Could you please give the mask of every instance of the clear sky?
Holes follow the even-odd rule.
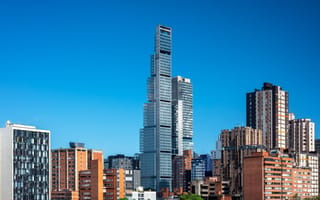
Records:
[[[221,129],[229,129],[239,125],[245,125],[245,94],[263,86],[263,82],[270,82],[280,86],[289,93],[289,111],[294,112],[297,118],[311,118],[318,125],[320,121],[320,68],[320,0],[299,1],[287,0],[249,1],[225,0],[165,0],[159,1],[119,0],[109,1],[105,0],[75,1],[60,0],[50,1],[30,1],[2,0],[0,4],[0,92],[0,121],[4,126],[6,119],[16,123],[35,125],[39,128],[52,130],[52,148],[67,147],[69,141],[85,142],[88,148],[103,149],[106,157],[111,154],[122,153],[129,155],[139,152],[139,130],[143,124],[143,104],[146,100],[146,81],[150,71],[150,56],[153,52],[155,28],[159,23],[173,28],[173,76],[180,75],[191,78],[194,88],[194,134],[195,150],[199,153],[209,153],[215,146],[215,142]]]

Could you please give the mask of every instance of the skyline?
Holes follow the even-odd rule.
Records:
[[[141,0],[135,4],[129,1],[124,3],[95,1],[91,2],[27,2],[12,1],[0,3],[0,17],[5,20],[0,21],[0,65],[3,75],[0,81],[0,86],[3,96],[0,101],[0,124],[9,120],[14,123],[31,125],[51,131],[52,148],[67,147],[69,141],[82,142],[89,148],[104,149],[104,156],[119,153],[130,155],[139,152],[139,130],[142,124],[147,78],[150,71],[149,57],[153,51],[154,32],[156,25],[161,24],[173,27],[173,52],[172,59],[173,77],[179,75],[191,79],[194,89],[194,137],[195,151],[199,153],[208,153],[214,148],[217,137],[222,129],[231,129],[238,125],[245,125],[245,94],[262,87],[263,82],[270,82],[281,87],[289,93],[289,112],[294,112],[297,118],[310,118],[317,125],[320,120],[318,104],[320,97],[317,93],[319,86],[319,38],[319,2],[315,1],[303,2],[299,1],[267,2],[216,2],[206,1],[202,4],[195,4],[187,0],[182,6],[179,1],[156,3]],[[320,137],[316,128],[316,138]],[[116,144],[122,140],[121,146]]]

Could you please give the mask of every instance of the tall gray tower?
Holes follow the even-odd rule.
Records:
[[[155,51],[151,58],[151,73],[147,83],[147,101],[144,105],[144,127],[140,132],[141,169],[141,183],[144,188],[150,188],[158,191],[162,188],[169,188],[171,191],[172,173],[172,107],[171,99],[172,91],[171,68],[171,28],[160,25],[156,27],[155,47]]]
[[[193,100],[192,85],[190,79],[181,77],[182,76],[178,76],[172,79],[172,119],[172,137],[173,155],[183,155],[184,150],[193,150],[193,144],[192,140],[193,134]]]

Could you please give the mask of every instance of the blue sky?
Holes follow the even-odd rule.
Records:
[[[216,139],[221,129],[229,129],[239,125],[245,125],[245,93],[262,87],[263,82],[270,82],[280,86],[289,93],[289,111],[295,113],[297,118],[311,118],[317,125],[320,121],[319,69],[320,59],[320,2],[315,0],[303,1],[282,0],[258,1],[173,0],[153,1],[109,1],[105,0],[79,1],[31,1],[1,0],[0,5],[0,68],[1,72],[0,85],[0,123],[10,120],[16,123],[35,125],[39,128],[52,130],[52,148],[67,147],[69,141],[85,142],[87,147],[104,150],[105,156],[118,153],[132,155],[139,151],[139,130],[142,126],[143,104],[146,99],[146,80],[150,72],[149,59],[154,47],[154,32],[157,24],[171,26],[173,30],[173,75],[180,75],[191,78],[194,88],[194,134],[195,150],[200,153],[208,153],[214,148]]]

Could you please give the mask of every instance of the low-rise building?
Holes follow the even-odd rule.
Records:
[[[132,200],[156,200],[157,198],[157,193],[154,191],[144,191],[143,187],[138,187],[133,193],[132,191],[132,195],[127,199]]]

